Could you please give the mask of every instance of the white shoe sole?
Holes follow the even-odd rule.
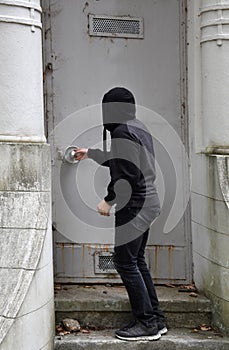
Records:
[[[163,329],[159,330],[158,334],[159,333],[161,335],[165,335],[168,331],[168,330],[165,326]]]
[[[160,339],[161,335],[160,333],[155,334],[157,335],[147,336],[132,337],[128,337],[120,336],[116,334],[114,335],[118,338],[122,340],[131,341],[151,341]]]

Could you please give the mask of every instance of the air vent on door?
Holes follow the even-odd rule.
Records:
[[[103,252],[95,252],[95,256],[94,254],[95,260],[95,273],[103,273],[108,274],[106,273],[113,274],[117,274],[117,272],[114,265],[113,257],[113,253],[111,252],[107,252],[101,251]]]
[[[89,14],[89,35],[92,36],[119,37],[117,38],[136,38],[141,39],[144,37],[143,28],[143,18],[129,17],[106,16],[102,15],[95,15]]]

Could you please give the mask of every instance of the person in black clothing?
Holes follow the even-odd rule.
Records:
[[[102,101],[103,119],[104,130],[103,134],[104,150],[80,148],[76,150],[76,160],[82,160],[88,157],[100,164],[109,167],[111,180],[107,188],[107,194],[97,207],[99,214],[109,217],[111,207],[115,204],[115,235],[114,262],[116,269],[120,275],[128,294],[134,318],[132,322],[115,332],[116,337],[126,340],[154,340],[159,339],[161,335],[166,333],[167,329],[164,314],[160,308],[155,288],[144,257],[145,249],[148,238],[150,225],[160,213],[160,205],[155,183],[155,157],[152,137],[144,124],[136,118],[135,100],[133,94],[124,87],[115,87],[105,94]],[[107,151],[106,138],[107,130],[111,136],[111,143],[110,152]]]

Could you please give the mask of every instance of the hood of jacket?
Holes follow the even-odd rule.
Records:
[[[102,100],[102,106],[103,120],[104,130],[107,130],[111,132],[120,124],[124,124],[129,120],[135,119],[136,110],[135,105],[135,99],[133,95],[130,91],[123,87],[115,87],[109,91],[105,94]]]

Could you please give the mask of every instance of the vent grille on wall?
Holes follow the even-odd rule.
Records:
[[[129,17],[124,17],[95,15],[89,14],[89,35],[92,36],[118,37],[121,38],[144,38],[143,27],[143,18]]]
[[[114,265],[113,257],[113,253],[109,252],[96,252],[95,255],[95,273],[102,273],[117,274],[117,272]]]

